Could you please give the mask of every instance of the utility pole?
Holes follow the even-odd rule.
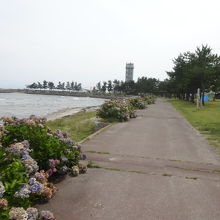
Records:
[[[199,108],[201,104],[200,101],[200,88],[198,88],[197,91],[197,103],[196,101],[197,105],[197,110]]]

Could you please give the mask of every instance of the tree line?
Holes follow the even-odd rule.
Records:
[[[111,80],[100,82],[99,81],[95,87],[93,87],[93,92],[96,93],[121,93],[131,95],[135,95],[141,93],[151,93],[158,92],[160,89],[160,83],[161,83],[158,79],[154,78],[140,77],[142,78],[138,78],[137,82],[133,81],[129,81],[125,82],[124,81],[120,81],[116,79],[112,81]]]
[[[73,82],[74,81],[70,82],[69,81],[67,82],[58,82],[58,83],[56,86],[54,82],[44,80],[41,84],[41,82],[36,82],[38,83],[35,82],[31,84],[26,86],[26,88],[31,89],[48,89],[53,90],[51,89],[64,90],[69,90],[78,91],[82,90],[82,86],[81,83]]]
[[[200,88],[200,97],[204,106],[204,96],[205,92],[213,91],[215,93],[220,91],[220,56],[213,53],[211,48],[207,45],[202,45],[201,47],[197,47],[194,52],[187,52],[179,54],[179,56],[173,60],[174,65],[173,70],[167,73],[169,78],[162,82],[164,88],[168,93],[172,94],[180,99],[183,99],[194,102],[195,94],[197,93],[197,89]]]

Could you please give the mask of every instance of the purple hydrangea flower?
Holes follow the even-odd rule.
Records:
[[[26,153],[22,153],[21,155],[21,159],[24,160],[30,159],[31,158],[29,154]]]
[[[40,215],[43,220],[55,220],[53,213],[49,211],[42,211],[41,210]]]
[[[71,150],[70,149],[66,149],[65,148],[64,153],[68,153],[66,154],[71,153]]]
[[[33,177],[29,179],[29,184],[33,185],[36,181],[36,178],[33,178]]]
[[[39,216],[38,211],[36,208],[31,208],[33,207],[29,208],[26,210],[28,216],[28,220],[37,220],[38,218],[38,214]]]
[[[63,156],[61,158],[62,163],[63,162],[69,161],[67,160],[69,159]]]

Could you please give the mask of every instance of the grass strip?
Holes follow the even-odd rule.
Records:
[[[218,147],[218,151],[220,151],[220,100],[218,100],[210,102],[206,102],[204,107],[197,109],[195,104],[188,102],[180,100],[174,99],[168,99],[168,100],[191,124],[203,134],[206,135],[206,136],[210,143],[211,144]]]
[[[95,132],[95,121],[92,119],[97,116],[95,111],[92,112],[81,112],[68,117],[63,118],[52,121],[47,122],[47,125],[53,130],[59,129],[67,132],[74,141],[78,141],[77,142],[82,140]]]

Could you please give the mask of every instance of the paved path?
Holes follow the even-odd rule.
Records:
[[[104,132],[98,135],[83,146],[85,151],[92,151],[86,155],[93,161],[104,168],[98,169],[89,169],[87,173],[76,178],[72,178],[68,177],[58,185],[59,191],[51,201],[43,206],[44,209],[49,209],[54,212],[58,220],[100,220],[189,220],[220,220],[220,162],[213,150],[199,133],[192,128],[174,109],[170,104],[163,100],[158,99],[157,103],[144,110],[138,112],[138,117],[127,122],[115,125]]]

